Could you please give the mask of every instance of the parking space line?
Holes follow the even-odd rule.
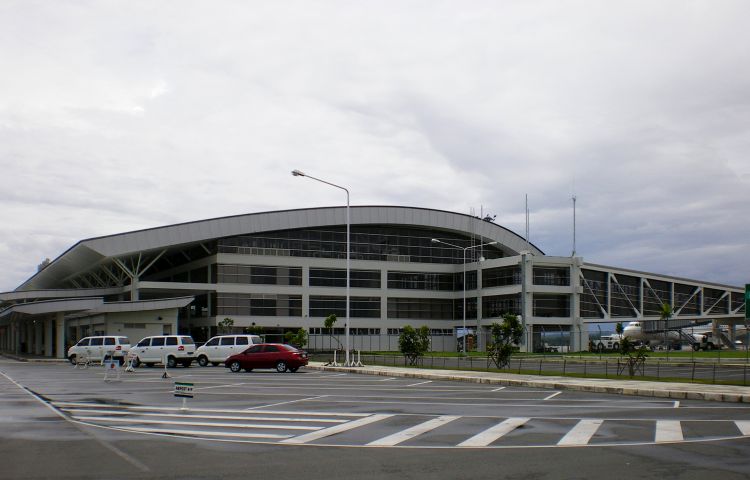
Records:
[[[451,422],[461,417],[459,416],[441,416],[412,427],[382,438],[366,444],[369,446],[392,446],[396,445]]]
[[[79,414],[110,415],[126,417],[129,416],[141,416],[171,418],[194,418],[221,420],[241,420],[264,421],[295,422],[334,423],[344,423],[349,420],[296,417],[274,417],[252,416],[205,415],[183,414],[138,412],[128,411],[106,410],[78,409],[65,409],[65,411],[75,416]]]
[[[370,416],[349,422],[345,424],[335,426],[325,429],[284,440],[280,443],[291,444],[302,444],[306,443],[340,433],[349,430],[380,421],[394,416],[390,414],[376,414]]]
[[[561,394],[562,392],[560,391],[558,391],[544,398],[543,400],[549,400]]]
[[[491,392],[495,392],[500,391],[506,389],[505,385],[500,387],[496,388],[492,390],[491,391]]]
[[[559,446],[573,446],[586,445],[596,432],[603,422],[603,419],[582,419],[556,444]]]
[[[99,408],[119,408],[128,410],[143,411],[184,411],[178,407],[150,406],[136,406],[95,404],[75,402],[52,402],[52,405],[59,408],[74,407]],[[325,412],[309,412],[305,411],[304,415],[312,416],[343,417],[366,417],[370,415],[365,413],[347,413]],[[190,412],[227,413],[244,413],[248,410],[224,409],[194,408],[190,408]],[[262,413],[272,415],[297,415],[301,412],[291,411],[269,411],[262,411]]]
[[[317,431],[324,427],[314,426],[286,425],[264,424],[233,424],[214,422],[188,422],[168,420],[135,419],[131,418],[113,417],[107,417],[73,416],[76,420],[92,422],[99,422],[147,424],[183,426],[218,427],[233,428],[256,429],[265,429],[302,430]]]
[[[735,421],[735,423],[738,428],[742,434],[742,435],[746,436],[750,436],[750,421]]]
[[[275,434],[265,433],[226,432],[220,431],[187,430],[173,429],[167,429],[144,427],[118,427],[118,429],[128,431],[146,433],[166,434],[175,435],[202,436],[229,437],[236,438],[280,439],[289,439],[292,435]]]
[[[420,382],[413,384],[407,385],[404,387],[410,387],[422,385],[430,383],[432,383],[432,381],[428,380],[428,381]]]
[[[250,407],[244,410],[248,411],[255,410],[277,406],[281,405],[294,403],[299,402],[316,400],[322,398],[328,397],[328,395],[320,395],[322,396],[317,396],[288,401],[254,407]]]
[[[671,442],[680,442],[684,440],[680,421],[668,420],[656,420],[655,441],[656,443]]]
[[[386,378],[381,380],[377,380],[380,382],[383,382],[396,380],[395,376],[390,378]]]
[[[481,447],[486,446],[505,435],[509,433],[528,422],[530,418],[516,417],[506,419],[502,422],[479,433],[459,444],[456,446],[463,447]]]

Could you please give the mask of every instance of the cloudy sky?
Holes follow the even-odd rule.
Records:
[[[341,191],[289,175],[293,168],[350,187],[353,205],[379,204],[429,207],[467,213],[473,208],[494,214],[498,223],[523,234],[525,193],[529,196],[532,241],[549,255],[570,255],[572,247],[572,194],[577,195],[577,251],[586,261],[735,285],[750,282],[750,218],[750,3],[744,0],[674,1],[317,1],[281,2],[23,1],[1,0],[0,13],[0,291],[12,290],[34,273],[42,258],[55,258],[79,239],[193,220],[269,210],[342,204]]]

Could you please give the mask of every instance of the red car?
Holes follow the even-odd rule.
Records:
[[[241,353],[230,356],[225,361],[225,367],[236,373],[243,369],[249,372],[256,368],[275,368],[279,373],[289,371],[293,373],[297,371],[299,367],[304,366],[308,364],[308,357],[307,353],[287,344],[256,344]]]

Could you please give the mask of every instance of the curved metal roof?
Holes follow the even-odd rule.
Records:
[[[227,237],[272,231],[307,228],[346,224],[346,207],[338,206],[264,212],[202,220],[87,239],[77,243],[15,290],[54,288],[59,281],[77,272],[85,270],[107,258],[124,256],[135,253],[163,249],[172,246],[197,243]],[[516,254],[526,249],[537,256],[545,254],[535,246],[528,243],[519,235],[499,225],[468,215],[448,211],[411,207],[389,206],[358,206],[350,208],[351,225],[369,225],[382,224],[425,227],[440,230],[459,232],[466,235],[476,235],[489,241],[497,241],[507,253]]]

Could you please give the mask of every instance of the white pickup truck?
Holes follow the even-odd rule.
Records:
[[[618,334],[609,335],[601,336],[599,340],[594,340],[594,347],[596,351],[613,350],[618,350],[622,341],[623,336]]]

